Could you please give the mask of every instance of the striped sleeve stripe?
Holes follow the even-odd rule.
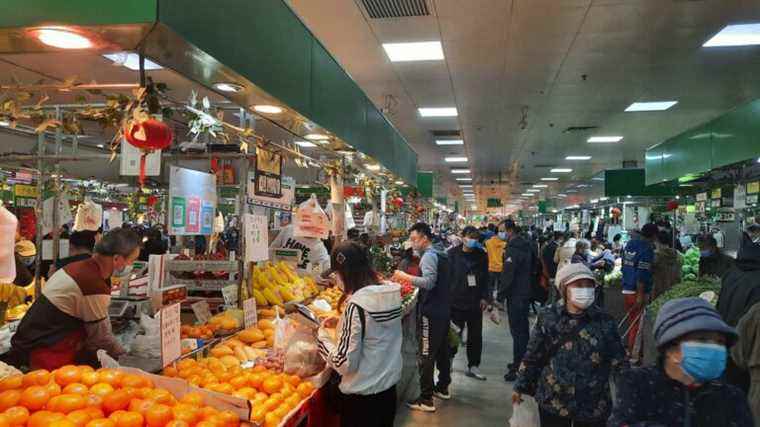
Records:
[[[346,310],[339,344],[336,353],[332,358],[333,365],[337,367],[341,366],[345,361],[347,357],[348,346],[350,341],[351,329],[353,321],[353,316],[356,309],[354,304],[349,304]]]
[[[325,346],[321,341],[318,341],[318,350],[322,358],[324,359],[328,358],[329,354],[329,352]]]

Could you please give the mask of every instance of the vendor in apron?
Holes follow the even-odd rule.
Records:
[[[116,228],[105,235],[95,247],[91,258],[69,264],[53,274],[38,297],[25,315],[11,341],[15,363],[27,365],[32,369],[45,369],[52,370],[67,364],[94,362],[96,350],[102,349],[115,358],[126,352],[112,333],[108,310],[111,298],[111,277],[125,277],[129,275],[134,261],[138,258],[140,241],[138,235],[129,229]]]

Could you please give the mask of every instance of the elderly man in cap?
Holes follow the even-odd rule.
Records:
[[[618,373],[628,366],[622,341],[613,318],[594,304],[596,282],[593,274],[583,263],[564,265],[557,273],[555,282],[561,299],[543,310],[539,315],[526,352],[519,368],[513,396],[513,403],[520,404],[523,394],[534,396],[538,404],[542,426],[604,427],[611,411],[610,376]]]
[[[736,341],[737,335],[734,329],[726,324],[712,306],[701,298],[680,298],[669,301],[662,306],[655,322],[654,334],[659,356],[657,366],[631,369],[620,376],[616,384],[616,397],[613,412],[608,422],[609,427],[640,426],[752,427],[753,421],[747,399],[740,389],[721,381],[726,364],[729,347]]]

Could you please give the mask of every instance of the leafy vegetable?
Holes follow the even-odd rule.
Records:
[[[662,305],[668,301],[679,298],[697,297],[704,292],[709,291],[713,291],[718,295],[721,287],[720,279],[714,278],[701,278],[697,280],[693,273],[684,278],[684,281],[675,285],[670,289],[662,294],[649,304],[648,309],[650,314],[656,317]]]

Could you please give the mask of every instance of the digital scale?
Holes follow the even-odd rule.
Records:
[[[130,287],[141,287],[147,285],[148,277],[147,278],[148,262],[136,261],[133,265],[133,271],[126,286],[123,282],[120,286],[118,296],[112,296],[108,311],[110,319],[139,319],[141,314],[152,315],[153,311],[150,300],[147,295],[136,296],[129,293]]]

